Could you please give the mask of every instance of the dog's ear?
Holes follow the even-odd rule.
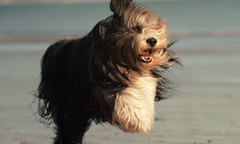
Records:
[[[124,14],[124,11],[133,3],[132,1],[134,0],[111,0],[110,4],[110,8],[112,12],[116,15],[120,17]]]

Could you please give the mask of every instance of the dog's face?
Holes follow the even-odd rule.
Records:
[[[122,66],[127,67],[131,69],[150,70],[162,65],[163,67],[167,67],[169,61],[173,61],[171,57],[168,53],[166,49],[168,48],[167,31],[167,27],[165,21],[159,17],[153,12],[140,6],[138,6],[130,0],[111,0],[110,7],[114,15],[105,20],[105,24],[103,36],[105,41],[106,47],[110,47],[107,52],[112,56],[109,56],[113,63],[118,63],[118,66]]]
[[[133,47],[137,54],[137,65],[142,68],[147,69],[152,69],[159,65],[163,64],[166,58],[166,49],[168,45],[167,38],[166,24],[165,24],[164,20],[158,17],[158,16],[151,12],[145,13],[144,14],[144,10],[139,16],[136,16],[136,19],[133,24],[133,31],[134,35],[133,42]]]

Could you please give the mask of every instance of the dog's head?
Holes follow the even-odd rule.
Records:
[[[111,63],[128,69],[139,70],[151,70],[159,66],[166,68],[170,66],[172,62],[177,61],[173,53],[172,53],[166,49],[171,45],[168,41],[166,21],[153,12],[141,6],[137,5],[131,0],[111,0],[110,4],[110,8],[113,13],[113,15],[102,21],[100,28],[100,35],[102,36],[106,50],[108,61],[108,63],[110,58]]]
[[[121,85],[118,87],[124,87],[123,83],[126,84],[124,80],[128,80],[128,75],[130,71],[138,72],[140,73],[146,71],[155,71],[159,67],[165,69],[170,67],[174,63],[178,62],[177,58],[174,53],[167,49],[174,43],[168,41],[167,28],[165,20],[161,18],[156,14],[150,10],[143,7],[135,4],[132,0],[111,0],[110,4],[110,8],[113,13],[114,14],[99,22],[93,30],[92,32],[93,42],[92,44],[94,49],[93,56],[94,74],[93,74],[95,81],[100,81],[99,85],[103,85],[106,87],[117,87],[111,83],[116,83],[116,85]],[[108,84],[109,80],[111,82]]]

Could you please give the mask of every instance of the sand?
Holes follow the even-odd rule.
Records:
[[[175,91],[172,93],[173,97],[169,99],[156,104],[156,122],[153,131],[147,135],[137,134],[127,134],[122,132],[116,128],[109,125],[93,125],[86,135],[85,140],[87,144],[185,144],[239,144],[240,140],[240,117],[239,113],[240,105],[240,59],[239,57],[240,51],[239,47],[240,43],[240,38],[192,38],[186,38],[181,40],[172,48],[176,50],[184,66],[178,66],[170,71],[169,76],[175,84]],[[37,116],[34,115],[36,111],[36,103],[32,103],[34,90],[35,90],[39,81],[39,68],[41,56],[48,43],[38,43],[1,43],[0,46],[0,144],[50,144],[52,140],[53,134],[52,129],[48,128],[40,123]]]

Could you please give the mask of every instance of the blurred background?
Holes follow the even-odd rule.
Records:
[[[153,10],[168,21],[170,38],[175,38],[179,41],[171,48],[178,54],[183,66],[177,66],[169,72],[169,77],[174,84],[176,90],[171,94],[174,96],[169,99],[156,104],[156,123],[152,132],[146,135],[130,134],[123,133],[116,128],[107,125],[100,125],[91,127],[85,138],[86,144],[183,144],[239,144],[240,140],[240,115],[239,115],[240,103],[240,0],[140,0],[135,0],[139,3]],[[53,136],[53,130],[39,123],[39,118],[35,115],[37,106],[33,96],[39,82],[41,56],[49,45],[55,41],[64,38],[81,37],[88,33],[95,24],[100,20],[110,15],[109,4],[108,0],[21,0],[1,0],[0,3],[0,144],[36,144],[51,143]]]

